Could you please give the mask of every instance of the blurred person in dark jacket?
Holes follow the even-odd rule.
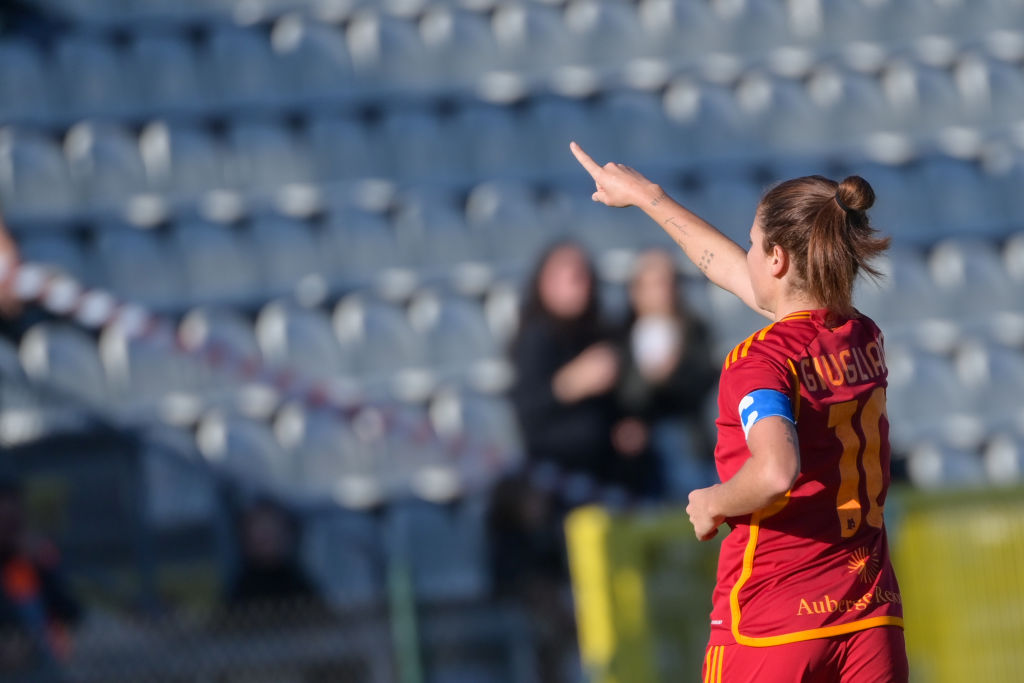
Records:
[[[566,470],[602,477],[607,475],[612,456],[611,427],[614,421],[614,390],[618,369],[617,353],[601,320],[594,269],[583,249],[572,242],[560,242],[549,248],[542,256],[528,284],[521,313],[518,333],[512,344],[511,354],[517,377],[511,396],[523,434],[528,456],[534,462],[551,462]]]
[[[639,256],[629,288],[630,312],[618,336],[621,369],[617,388],[618,408],[622,417],[613,431],[620,480],[638,493],[663,494],[684,501],[690,490],[709,484],[713,475],[711,444],[702,427],[701,412],[717,377],[707,325],[687,309],[678,272],[670,256],[661,250],[650,250]]]
[[[297,559],[297,531],[295,522],[281,506],[268,499],[259,499],[244,509],[239,522],[239,539],[241,546],[241,565],[229,587],[227,600],[230,607],[249,607],[272,604],[291,603],[315,603],[319,594]]]
[[[79,620],[81,613],[79,605],[66,588],[59,574],[60,555],[53,544],[31,536],[26,529],[23,495],[19,482],[6,478],[0,481],[0,674],[7,673],[51,670],[70,655],[71,629]]]

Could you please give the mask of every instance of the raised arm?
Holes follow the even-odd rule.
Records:
[[[682,249],[687,256],[713,283],[734,294],[759,314],[772,318],[771,313],[758,307],[755,301],[746,263],[746,255],[744,249],[699,217],[668,196],[660,187],[635,170],[622,164],[610,163],[600,166],[574,141],[570,146],[572,153],[593,178],[597,187],[592,199],[613,207],[636,206],[642,210],[663,229]]]

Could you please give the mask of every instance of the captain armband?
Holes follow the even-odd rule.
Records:
[[[738,406],[740,419],[745,438],[749,438],[749,431],[758,421],[771,416],[781,417],[795,424],[795,420],[790,399],[787,395],[779,391],[770,389],[759,389],[751,392],[742,398]]]

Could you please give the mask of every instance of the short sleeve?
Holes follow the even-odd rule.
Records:
[[[766,356],[751,354],[730,365],[724,372],[720,388],[724,406],[728,406],[738,414],[740,401],[747,395],[756,390],[766,389],[780,392],[792,399],[793,391],[791,376],[786,367],[777,361]]]

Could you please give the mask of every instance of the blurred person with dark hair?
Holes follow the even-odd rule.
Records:
[[[269,499],[261,499],[248,506],[242,513],[238,527],[241,556],[240,568],[229,586],[227,598],[230,607],[250,607],[275,603],[316,603],[318,591],[297,560],[297,524],[282,507]]]
[[[71,629],[79,620],[81,613],[79,605],[66,588],[58,572],[60,558],[56,547],[50,543],[30,536],[26,528],[23,494],[20,485],[12,479],[2,479],[0,483],[0,674],[51,670],[70,655]]]
[[[611,427],[614,420],[614,389],[618,368],[616,353],[601,319],[594,268],[582,248],[573,242],[560,242],[549,248],[542,256],[528,284],[520,319],[519,329],[510,352],[518,379],[510,395],[523,433],[528,456],[534,462],[550,462],[566,470],[602,477],[607,475],[612,456]]]
[[[715,384],[717,370],[711,359],[709,332],[703,321],[687,309],[681,287],[681,279],[670,256],[662,250],[650,250],[639,256],[629,288],[630,311],[619,335],[621,369],[617,393],[621,417],[612,433],[618,457],[619,480],[638,493],[663,494],[683,501],[692,489],[709,485],[715,478],[709,438],[703,432],[700,414],[709,391]]]

